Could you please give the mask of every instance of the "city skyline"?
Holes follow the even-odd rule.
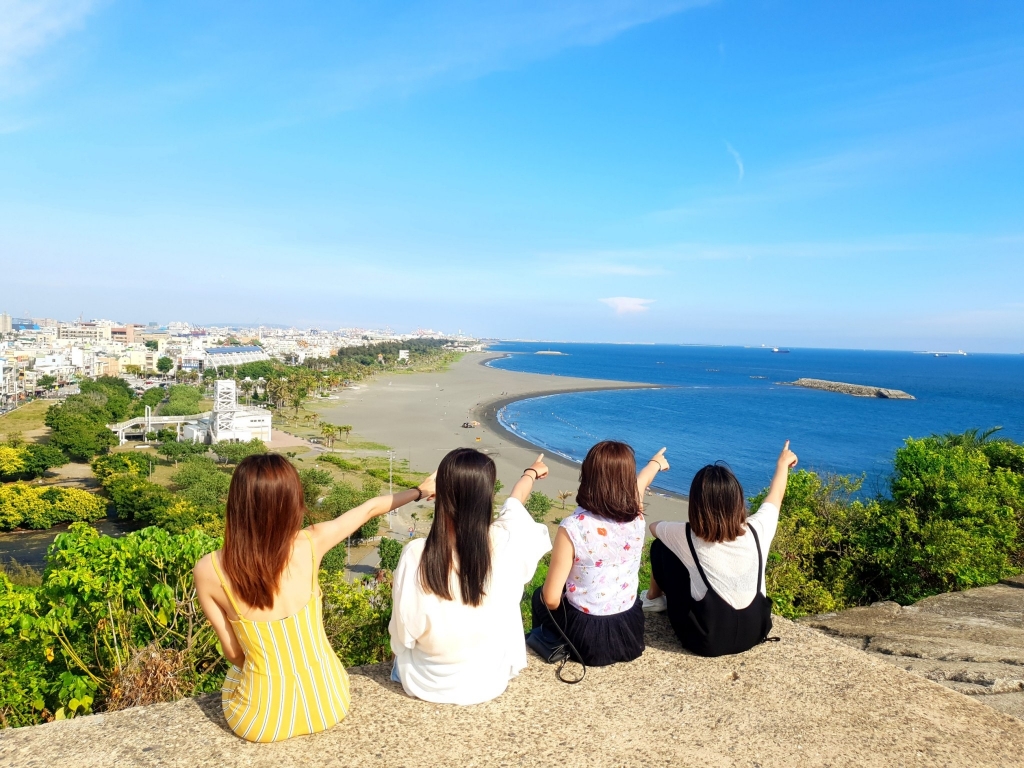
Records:
[[[1024,232],[1019,175],[1024,166],[1023,10],[1015,3],[871,3],[810,9],[787,2],[743,5],[734,2],[398,3],[385,9],[298,4],[153,7],[120,2],[34,3],[12,0],[0,41],[0,305],[13,316],[96,317],[222,324],[230,318],[295,327],[439,328],[492,338],[1024,352]]]

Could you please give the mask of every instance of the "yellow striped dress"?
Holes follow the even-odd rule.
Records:
[[[230,622],[245,652],[243,668],[233,665],[226,676],[222,692],[222,707],[229,726],[239,736],[251,742],[272,742],[321,731],[334,726],[349,713],[351,702],[349,677],[328,641],[323,625],[322,598],[317,580],[314,556],[310,599],[300,611],[287,618],[268,621],[251,621],[244,618],[220,571],[215,553],[212,564],[238,619]],[[313,542],[308,533],[312,553]]]

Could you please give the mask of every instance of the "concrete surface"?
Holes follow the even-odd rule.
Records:
[[[389,664],[352,669],[354,710],[346,720],[327,732],[272,745],[254,745],[241,740],[227,729],[215,695],[0,733],[0,765],[28,768],[111,766],[268,766],[550,766],[789,766],[1019,766],[1024,752],[1024,723],[976,701],[839,642],[810,628],[776,618],[776,633],[782,642],[764,644],[743,655],[706,660],[682,652],[663,615],[649,616],[646,653],[634,663],[590,669],[583,683],[571,687],[555,680],[554,669],[531,655],[529,666],[497,700],[472,707],[438,706],[407,697],[389,678]]]

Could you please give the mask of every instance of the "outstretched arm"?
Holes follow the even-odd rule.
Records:
[[[663,447],[638,473],[637,478],[637,485],[641,508],[642,509],[645,492],[659,472],[668,470],[670,465],[664,455],[667,449]]]
[[[535,481],[545,478],[548,474],[548,468],[543,461],[544,454],[542,452],[532,465],[526,469],[521,477],[514,486],[509,496],[516,499],[525,505],[525,504],[532,490]]]
[[[332,520],[312,525],[307,529],[314,538],[320,556],[356,531],[371,519],[385,514],[392,510],[418,500],[428,500],[434,497],[436,473],[431,475],[416,488],[389,495],[378,496],[346,512]]]
[[[790,443],[787,439],[778,459],[775,472],[764,503],[773,504],[776,508],[780,508],[787,487],[789,470],[798,464],[798,456],[788,448]]]

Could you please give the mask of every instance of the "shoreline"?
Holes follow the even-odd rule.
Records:
[[[390,446],[396,456],[418,471],[431,472],[446,453],[457,447],[472,447],[490,456],[496,462],[498,478],[508,490],[539,452],[545,452],[551,474],[535,488],[550,497],[578,487],[580,465],[507,430],[496,418],[501,408],[513,402],[552,395],[591,391],[666,389],[664,385],[506,371],[486,364],[506,356],[507,352],[468,353],[444,371],[418,373],[411,377],[379,375],[358,390],[344,390],[339,399],[318,408],[326,422],[353,424],[353,434]],[[686,520],[687,510],[685,497],[654,485],[645,501],[648,520]],[[478,428],[462,428],[462,423],[478,421]],[[560,508],[556,501],[553,512]]]
[[[580,464],[552,451],[552,449],[537,445],[502,425],[498,413],[504,408],[519,402],[543,397],[584,392],[594,392],[633,389],[662,389],[669,388],[662,385],[645,384],[639,385],[625,384],[621,386],[595,386],[591,388],[577,388],[529,393],[500,398],[476,407],[474,414],[481,423],[497,433],[503,433],[508,440],[525,448],[540,452],[545,452],[545,459],[548,464],[557,463],[562,466],[578,471]],[[652,484],[650,488],[652,492],[665,497],[688,502],[688,496]],[[484,366],[484,360],[479,363]]]

